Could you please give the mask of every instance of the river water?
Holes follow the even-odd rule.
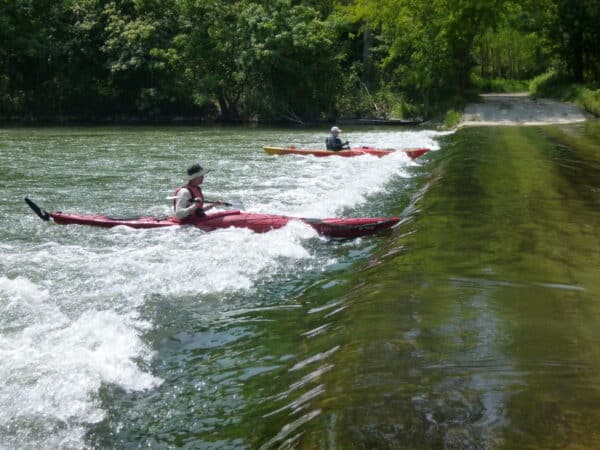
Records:
[[[266,155],[262,144],[320,147],[325,133],[317,129],[205,127],[195,128],[0,128],[0,449],[80,448],[297,449],[563,448],[600,449],[600,122],[553,127],[468,128],[451,133],[391,128],[348,128],[344,134],[353,144],[386,147],[428,146],[434,150],[415,162],[400,153],[385,157],[323,158]],[[389,233],[351,240],[327,240],[299,222],[263,235],[236,228],[206,233],[190,228],[139,230],[61,226],[39,220],[22,201],[26,194],[46,209],[119,216],[168,215],[174,188],[181,184],[185,168],[195,160],[212,169],[204,183],[205,197],[240,202],[247,211],[314,217],[399,215],[403,223]]]

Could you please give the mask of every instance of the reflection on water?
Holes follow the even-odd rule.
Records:
[[[600,444],[600,377],[599,327],[600,309],[600,241],[596,232],[600,223],[600,200],[595,194],[600,186],[599,159],[600,126],[589,124],[563,128],[509,128],[464,130],[448,138],[431,166],[435,181],[417,203],[418,213],[395,240],[385,245],[393,249],[383,263],[356,276],[357,288],[342,298],[347,307],[337,325],[338,335],[323,337],[343,344],[329,362],[335,366],[321,380],[327,391],[312,406],[323,411],[298,442],[300,448],[598,448]]]

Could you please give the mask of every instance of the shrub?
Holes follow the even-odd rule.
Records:
[[[544,96],[556,98],[561,98],[568,83],[565,76],[555,69],[552,69],[547,72],[534,78],[529,85],[529,91],[532,96]]]
[[[566,76],[555,70],[552,70],[535,78],[530,84],[530,94],[536,96],[542,96],[556,98],[565,101],[571,101],[577,103],[586,110],[596,116],[600,116],[600,89],[595,89],[583,86],[579,84],[569,83]]]
[[[506,92],[518,92],[527,91],[530,83],[528,80],[498,79],[483,78],[476,74],[471,74],[471,83],[480,91],[485,93],[493,92],[497,93]]]
[[[577,100],[585,109],[593,114],[597,117],[600,117],[600,89],[594,90],[586,88],[582,88],[578,96]]]
[[[458,124],[460,121],[462,117],[462,113],[455,111],[457,110],[450,109],[452,110],[447,111],[446,115],[444,119],[444,127],[447,128],[455,128]]]

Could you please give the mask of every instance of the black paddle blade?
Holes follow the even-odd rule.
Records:
[[[41,219],[45,221],[49,221],[50,219],[50,215],[46,211],[42,209],[31,200],[27,197],[23,198],[28,205]]]

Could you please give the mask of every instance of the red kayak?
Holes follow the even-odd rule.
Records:
[[[313,219],[285,216],[242,212],[238,210],[222,211],[189,221],[183,221],[173,217],[162,218],[152,217],[118,218],[111,218],[103,215],[87,214],[77,214],[60,212],[46,212],[29,199],[25,198],[27,203],[39,217],[46,221],[52,220],[59,224],[77,224],[109,228],[117,226],[125,226],[133,228],[157,228],[186,225],[192,225],[204,231],[212,231],[217,229],[233,227],[246,228],[258,233],[267,232],[271,230],[281,228],[291,221],[300,221],[311,226],[321,235],[334,238],[352,238],[372,234],[378,231],[391,228],[399,222],[399,217],[351,218],[341,218]]]
[[[315,150],[298,148],[294,146],[283,147],[263,146],[265,152],[272,155],[284,155],[288,154],[311,155],[318,157],[331,156],[335,155],[345,157],[361,156],[367,154],[379,157],[382,157],[398,151],[406,153],[411,159],[416,159],[431,150],[428,148],[407,148],[398,150],[392,149],[378,149],[373,147],[363,146],[344,150],[336,151],[321,149]]]

